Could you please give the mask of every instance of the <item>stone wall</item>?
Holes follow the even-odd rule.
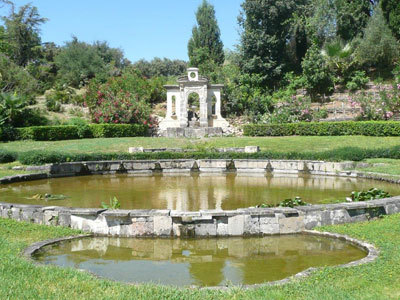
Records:
[[[231,211],[215,210],[208,210],[192,212],[186,212],[170,210],[116,210],[71,208],[52,206],[24,205],[5,203],[0,203],[0,217],[41,224],[69,227],[100,235],[105,235],[126,237],[145,236],[158,236],[162,237],[173,236],[187,236],[191,237],[287,234],[301,232],[318,226],[348,223],[368,220],[381,215],[400,213],[400,197],[394,197],[364,202],[304,206],[295,209],[289,208],[244,208]],[[335,175],[356,177],[361,174],[346,170],[352,167],[354,163],[335,163],[316,161],[256,160],[155,160],[153,161],[114,161],[86,162],[55,164],[39,167],[40,171],[46,173],[13,176],[0,179],[0,184],[57,177],[74,176],[95,174],[128,173],[136,174],[159,172],[261,172],[286,173],[303,173],[323,175]]]

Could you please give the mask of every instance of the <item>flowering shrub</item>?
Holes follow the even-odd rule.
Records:
[[[326,117],[323,111],[319,112],[315,112],[311,107],[311,99],[308,97],[299,97],[293,96],[286,98],[286,101],[277,104],[273,112],[265,115],[261,118],[261,123],[288,123],[305,122],[309,122],[321,118]]]
[[[94,80],[90,82],[84,100],[84,104],[89,107],[89,111],[93,122],[98,123],[123,124],[142,124],[151,127],[155,124],[155,120],[150,116],[151,110],[150,102],[157,98],[162,98],[163,89],[162,88],[162,82],[152,82],[144,78],[135,71],[131,70],[118,77],[111,78],[104,84],[99,83]]]
[[[400,84],[395,84],[391,90],[383,90],[379,92],[379,97],[374,97],[370,95],[363,93],[353,98],[350,96],[349,100],[352,107],[361,107],[361,113],[359,117],[360,120],[389,120],[400,113]]]

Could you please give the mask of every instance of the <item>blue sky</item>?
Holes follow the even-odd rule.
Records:
[[[92,42],[96,40],[106,40],[113,47],[120,47],[130,61],[135,61],[141,58],[150,59],[154,57],[165,57],[173,59],[182,59],[187,60],[187,43],[191,35],[192,28],[195,23],[195,12],[202,0],[117,0],[111,1],[96,0],[13,0],[18,6],[30,2],[39,9],[41,15],[49,19],[47,23],[41,27],[42,42],[52,41],[60,45],[71,39],[73,34],[81,40],[88,42]],[[221,30],[221,37],[225,47],[232,49],[238,42],[238,29],[237,18],[242,0],[209,0],[215,6],[217,19]],[[2,16],[6,12],[2,9]]]

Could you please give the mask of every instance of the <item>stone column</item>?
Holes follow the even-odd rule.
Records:
[[[203,87],[202,92],[199,94],[200,98],[200,127],[208,127],[208,108],[207,97],[208,92],[206,87]]]
[[[171,93],[167,91],[167,108],[166,119],[171,119],[172,115],[173,111],[172,113],[172,95]]]
[[[221,93],[219,89],[218,91],[214,91],[216,92],[214,93],[216,98],[215,109],[215,113],[217,117],[218,118],[222,118],[221,111]]]
[[[182,86],[181,88],[180,106],[179,117],[178,115],[179,121],[179,123],[181,128],[185,128],[188,127],[187,105],[188,99],[188,95],[184,90]]]

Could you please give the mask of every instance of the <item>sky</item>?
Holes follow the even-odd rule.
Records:
[[[115,0],[111,1],[99,0],[13,0],[17,6],[23,5],[29,2],[38,8],[40,15],[49,19],[47,23],[41,26],[41,32],[42,42],[54,42],[60,46],[71,39],[74,34],[78,39],[90,43],[97,40],[108,42],[110,46],[121,48],[124,52],[126,57],[133,62],[143,58],[149,60],[156,57],[188,60],[187,51],[187,43],[190,38],[192,28],[196,23],[195,12],[203,0]],[[239,27],[237,21],[242,0],[208,0],[214,5],[223,43],[225,48],[233,49],[238,42],[239,36]],[[8,10],[1,9],[1,15],[5,14]]]

